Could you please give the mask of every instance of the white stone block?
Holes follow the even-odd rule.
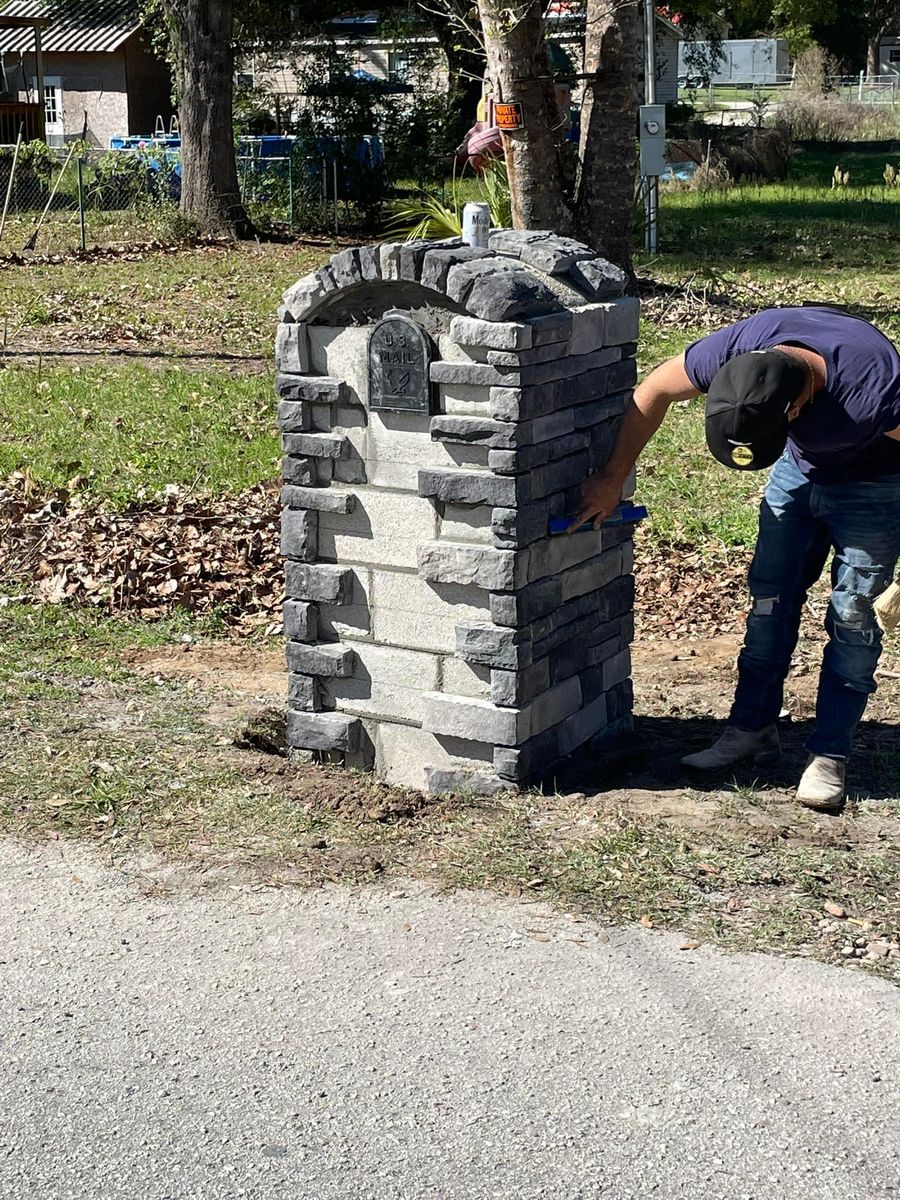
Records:
[[[310,372],[310,355],[307,331],[308,327],[304,322],[279,325],[276,332],[275,357],[277,367],[280,372],[302,374]]]
[[[363,724],[375,747],[375,772],[389,783],[424,790],[426,786],[426,767],[451,769],[486,769],[492,774],[493,747],[484,743],[442,737],[415,727],[389,723],[379,723],[363,718]]]
[[[465,384],[440,384],[439,389],[439,407],[441,412],[452,415],[470,415],[491,417],[490,387]]]
[[[326,704],[335,704],[341,711],[357,715],[375,716],[419,722],[421,718],[421,694],[436,688],[440,678],[441,660],[437,655],[372,644],[355,644],[356,664],[350,678],[322,680],[322,693]]]
[[[351,403],[358,405],[366,405],[368,392],[367,371],[367,342],[370,328],[353,326],[332,327],[311,325],[308,329],[310,372],[314,374],[334,377],[346,383]]]
[[[475,362],[486,363],[487,359],[488,348],[475,345],[465,347],[454,341],[449,333],[445,333],[438,336],[439,357],[441,361],[465,363],[471,363]]]
[[[319,626],[322,636],[348,640],[367,638],[389,645],[451,654],[455,652],[455,627],[457,623],[482,623],[489,620],[489,595],[474,587],[458,585],[431,585],[408,571],[375,570],[353,567],[353,591],[348,604],[341,606],[322,603],[319,607]]]
[[[446,694],[478,697],[484,699],[491,699],[491,671],[489,667],[469,663],[454,657],[445,657],[443,663],[440,690]]]
[[[348,514],[320,513],[318,552],[320,557],[341,563],[416,568],[418,546],[437,536],[438,518],[434,506],[426,499],[404,493],[368,487],[353,490],[357,500],[354,511]]]
[[[443,512],[438,521],[438,538],[458,542],[469,542],[488,545],[493,545],[492,523],[492,507],[485,505],[460,505],[447,503],[442,506]]]

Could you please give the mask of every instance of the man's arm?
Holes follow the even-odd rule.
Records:
[[[885,434],[885,436],[889,437],[896,440],[900,441],[900,425],[897,428]]]
[[[641,452],[662,423],[671,403],[692,398],[698,394],[698,388],[691,382],[684,365],[684,353],[661,363],[635,390],[633,400],[626,409],[612,454],[603,469],[586,481],[582,494],[582,508],[570,529],[574,530],[591,519],[598,526],[620,503],[622,489]]]

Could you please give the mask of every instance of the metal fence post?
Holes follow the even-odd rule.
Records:
[[[294,182],[293,176],[294,162],[294,157],[292,153],[288,158],[288,190],[289,222],[292,232],[294,227]]]
[[[339,221],[338,198],[338,160],[335,159],[333,165],[334,204],[335,235],[339,235]]]
[[[84,192],[83,167],[84,160],[83,155],[77,159],[77,186],[80,233],[80,247],[83,252],[86,251],[85,197]]]
[[[859,73],[858,92],[858,102],[862,103],[864,99],[864,90],[865,72],[861,70]]]

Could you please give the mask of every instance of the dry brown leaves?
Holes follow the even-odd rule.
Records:
[[[181,607],[197,614],[218,610],[232,624],[252,625],[278,621],[283,579],[278,530],[280,507],[277,485],[262,485],[236,497],[201,498],[173,486],[163,500],[122,511],[112,511],[100,503],[61,490],[48,495],[35,490],[26,475],[17,472],[0,487],[0,583],[26,598],[47,603],[67,602],[97,606],[109,612],[130,611],[147,618],[161,617]],[[655,548],[645,544],[639,547],[636,568],[638,626],[643,640],[710,636],[738,631],[742,626],[748,552],[705,548]]]
[[[635,566],[637,601],[637,623],[641,640],[707,637],[742,631],[744,622],[747,573],[751,552],[745,549],[724,550],[717,548],[675,547],[657,548],[644,544],[637,550]]]
[[[280,508],[277,487],[261,485],[235,498],[197,498],[173,486],[160,502],[115,513],[99,503],[58,491],[51,495],[34,493],[26,476],[18,472],[0,488],[0,579],[22,589],[28,598],[51,603],[70,602],[97,606],[109,611],[130,611],[152,619],[182,608],[201,614],[218,609],[235,624],[257,624],[278,619],[282,588],[278,527]]]

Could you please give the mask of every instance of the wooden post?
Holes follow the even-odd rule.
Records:
[[[46,101],[44,91],[44,67],[41,28],[37,24],[34,28],[34,43],[37,97],[39,106],[39,121],[40,139],[46,143]]]

